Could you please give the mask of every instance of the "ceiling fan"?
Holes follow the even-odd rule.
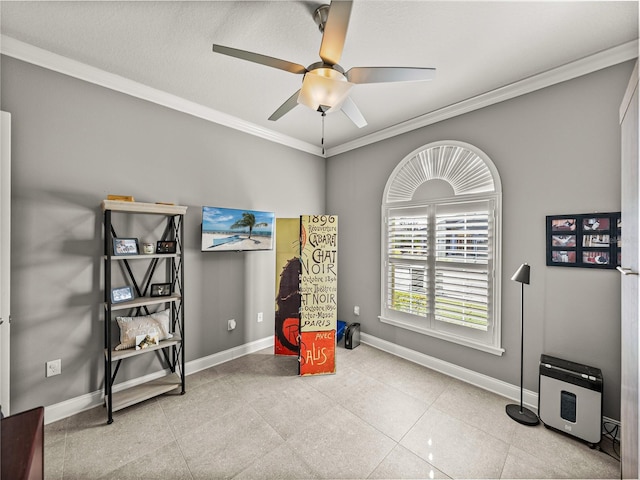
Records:
[[[213,52],[223,54],[297,74],[304,75],[301,89],[297,91],[270,116],[269,120],[276,121],[300,103],[322,113],[323,117],[327,113],[340,110],[359,128],[366,126],[367,122],[355,104],[348,96],[349,90],[356,84],[432,80],[435,76],[435,68],[403,67],[355,67],[345,71],[338,63],[342,54],[352,7],[352,0],[335,0],[329,5],[322,5],[315,10],[314,19],[323,35],[319,54],[321,61],[305,67],[299,64],[239,49],[213,44]]]

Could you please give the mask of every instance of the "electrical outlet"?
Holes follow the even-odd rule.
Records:
[[[230,331],[235,329],[236,327],[236,323],[235,319],[232,319],[228,320],[228,330]]]
[[[257,322],[262,322],[263,320],[263,312],[259,312],[257,315]]]
[[[354,311],[353,309],[354,315],[359,316],[360,314],[360,307],[358,306],[354,306]]]
[[[57,359],[57,360],[50,361],[46,363],[46,377],[49,377],[61,374],[61,359]]]

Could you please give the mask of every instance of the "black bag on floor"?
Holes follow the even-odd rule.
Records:
[[[345,336],[345,348],[350,349],[357,347],[360,343],[360,323],[351,323],[346,327]]]

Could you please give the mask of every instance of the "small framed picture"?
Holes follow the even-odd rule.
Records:
[[[112,303],[118,303],[134,299],[133,287],[129,286],[125,286],[123,287],[113,288],[111,292],[111,299]]]
[[[171,254],[176,253],[176,241],[157,241],[156,253],[165,254]]]
[[[150,296],[153,297],[167,296],[171,295],[171,283],[157,283],[151,285]]]
[[[117,256],[120,255],[136,255],[139,253],[138,246],[138,238],[113,238],[113,254]]]

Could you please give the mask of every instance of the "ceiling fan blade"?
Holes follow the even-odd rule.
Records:
[[[323,36],[319,56],[326,63],[332,65],[339,63],[342,53],[345,41],[352,5],[352,1],[340,0],[338,1],[332,1],[329,10],[327,20],[324,27]]]
[[[300,93],[300,90],[298,90],[273,113],[267,120],[276,121],[291,110],[298,104],[297,99]]]
[[[357,84],[374,83],[414,81],[425,81],[435,79],[436,68],[400,67],[354,67],[347,71],[345,74],[349,82]]]
[[[213,52],[230,56],[256,63],[290,72],[296,74],[303,74],[307,72],[307,69],[302,65],[275,58],[247,51],[219,45],[213,43]]]
[[[358,128],[362,128],[367,125],[366,121],[356,105],[350,97],[347,97],[342,104],[341,109],[344,113]]]

